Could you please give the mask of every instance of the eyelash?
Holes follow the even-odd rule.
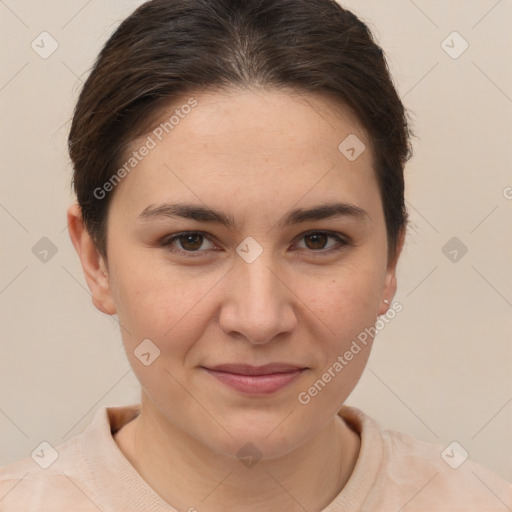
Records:
[[[198,231],[184,231],[164,238],[160,241],[159,245],[166,248],[173,253],[184,254],[188,257],[196,257],[204,253],[212,251],[212,249],[208,250],[203,250],[189,251],[172,247],[172,243],[177,240],[188,235],[199,235],[207,239],[213,243],[206,232]],[[316,256],[326,256],[340,251],[350,244],[350,243],[347,239],[340,236],[339,234],[328,231],[313,230],[302,234],[299,238],[299,241],[307,236],[315,234],[326,235],[330,238],[334,238],[342,246],[335,247],[335,248],[314,250],[312,249],[305,249]]]

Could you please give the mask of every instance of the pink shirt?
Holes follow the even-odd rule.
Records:
[[[504,512],[512,510],[512,485],[490,471],[464,458],[457,447],[445,448],[418,440],[408,435],[380,428],[372,419],[356,408],[344,406],[339,413],[361,436],[361,450],[354,470],[347,484],[334,500],[320,512],[400,512],[446,511],[453,512]],[[0,511],[5,512],[161,512],[177,512],[174,508],[163,501],[141,477],[119,449],[112,435],[139,412],[139,405],[121,407],[101,407],[83,433],[54,448],[43,446],[31,456],[0,469]]]

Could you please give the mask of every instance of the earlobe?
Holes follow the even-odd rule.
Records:
[[[112,315],[117,312],[111,291],[109,277],[106,264],[103,257],[101,256],[84,224],[79,205],[75,203],[68,208],[67,214],[68,228],[71,241],[80,259],[83,271],[89,288],[91,292],[92,300],[94,306],[105,314]]]
[[[382,298],[378,310],[378,316],[382,315],[386,313],[390,306],[391,301],[394,296],[396,292],[397,284],[395,270],[394,266],[393,268],[388,268],[385,285],[383,291]]]
[[[396,293],[397,287],[396,270],[397,264],[405,242],[405,227],[400,233],[397,244],[396,250],[393,259],[389,262],[386,274],[386,277],[382,294],[382,298],[378,308],[378,315],[382,315],[386,313],[390,306],[391,301]]]

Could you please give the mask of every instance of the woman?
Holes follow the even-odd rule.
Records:
[[[467,460],[456,468],[441,458],[442,449],[397,432],[381,430],[363,411],[343,405],[364,371],[371,349],[376,322],[397,312],[395,271],[407,228],[403,172],[410,150],[407,115],[391,80],[383,54],[360,19],[330,0],[153,0],[141,6],[123,22],[103,48],[77,102],[69,139],[77,202],[68,209],[69,230],[96,307],[109,316],[117,313],[127,357],[141,385],[141,405],[100,409],[85,432],[57,448],[44,446],[30,458],[1,469],[4,510],[271,511],[501,510],[512,505],[512,487],[490,471]],[[454,448],[447,458],[461,459]]]

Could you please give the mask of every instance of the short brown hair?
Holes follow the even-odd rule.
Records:
[[[111,192],[103,199],[98,199],[93,191],[103,186],[117,171],[124,153],[129,145],[165,105],[186,94],[232,86],[242,87],[291,88],[300,92],[317,91],[328,92],[353,111],[370,136],[376,174],[383,204],[390,256],[394,255],[400,233],[408,222],[404,196],[404,165],[412,154],[407,113],[395,89],[384,55],[367,26],[352,13],[333,0],[152,0],[143,4],[122,22],[103,47],[81,92],[75,109],[68,141],[69,153],[74,166],[73,185],[86,227],[101,254],[106,258],[106,226]]]

